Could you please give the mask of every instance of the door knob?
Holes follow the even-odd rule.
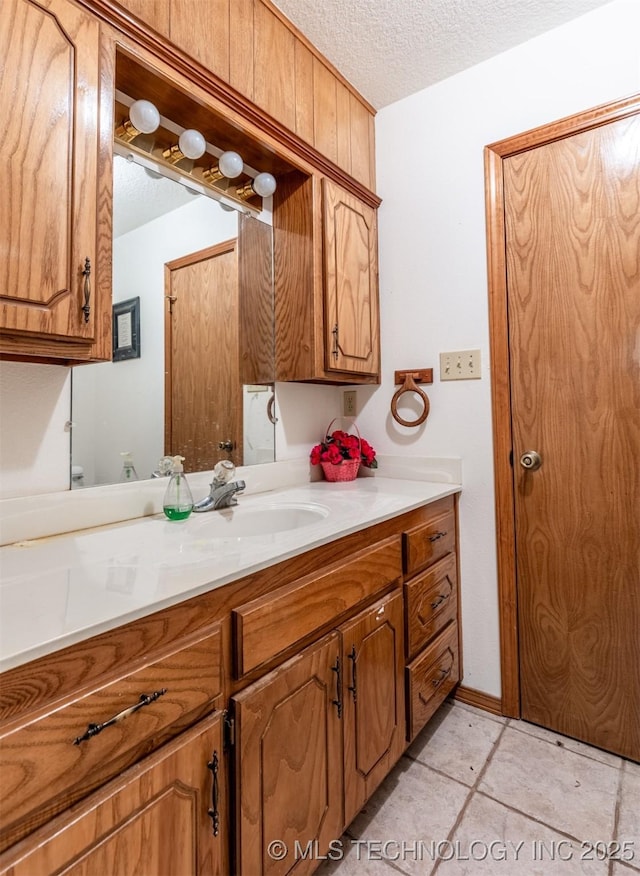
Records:
[[[218,443],[218,450],[224,450],[228,452],[232,452],[234,448],[233,442],[229,439]]]
[[[530,471],[534,471],[541,467],[542,461],[540,454],[535,451],[525,451],[520,458],[520,463],[523,468]]]

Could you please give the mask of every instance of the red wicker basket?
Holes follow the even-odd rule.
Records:
[[[320,463],[322,468],[325,479],[330,482],[345,482],[354,480],[357,476],[362,458],[356,459],[342,459],[340,463],[335,464],[324,461]],[[358,441],[361,442],[361,436],[358,428],[354,421],[352,425],[357,434]],[[329,425],[326,431],[326,435],[329,436],[331,428],[338,418],[334,418]]]
[[[325,462],[320,463],[326,480],[330,482],[342,482],[354,480],[357,476],[360,465],[360,459],[347,460],[343,459],[340,463],[336,464]]]

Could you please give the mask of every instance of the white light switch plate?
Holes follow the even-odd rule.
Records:
[[[455,380],[481,379],[481,372],[480,349],[468,350],[440,353],[440,381]]]

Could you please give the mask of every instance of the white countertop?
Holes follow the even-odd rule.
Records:
[[[319,482],[241,497],[236,511],[193,514],[185,521],[168,521],[162,514],[70,533],[20,542],[0,548],[0,671],[4,671],[218,587],[303,552],[459,491],[460,484],[367,477],[348,483]],[[230,537],[206,531],[221,528],[220,517],[238,515],[275,505],[314,510],[325,515],[300,528],[243,537]]]

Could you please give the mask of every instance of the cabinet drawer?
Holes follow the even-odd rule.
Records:
[[[379,592],[402,575],[400,536],[393,536],[376,546],[362,550],[347,561],[342,561],[313,573],[254,600],[233,611],[237,673],[242,675],[274,657],[313,632],[327,626],[361,601]]]
[[[455,550],[456,533],[454,512],[453,508],[435,516],[429,521],[403,533],[404,566],[406,575],[411,576],[451,552]]]
[[[457,588],[456,555],[451,553],[404,586],[407,636],[407,654],[411,659],[432,638],[451,621],[456,619],[457,607]]]
[[[408,739],[412,740],[432,716],[459,680],[459,661],[458,628],[456,623],[451,623],[428,648],[409,665],[406,670],[408,717]]]
[[[221,627],[217,624],[185,639],[154,660],[130,670],[128,674],[75,698],[42,710],[28,718],[23,717],[0,729],[0,773],[2,777],[2,793],[0,801],[1,849],[6,847],[137,760],[209,710],[213,701],[221,692]]]

